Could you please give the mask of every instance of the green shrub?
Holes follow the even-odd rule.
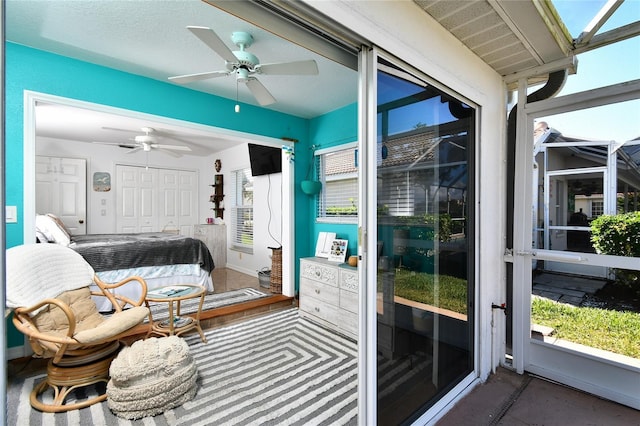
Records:
[[[591,239],[593,246],[598,254],[612,255],[630,257],[640,257],[640,212],[630,212],[630,213],[615,215],[602,215],[595,219],[591,223]],[[630,286],[640,293],[640,271],[632,271],[615,269],[616,279],[619,283]]]
[[[591,240],[597,253],[601,254],[631,257],[640,257],[640,212],[632,212],[630,213],[615,215],[602,215],[598,217],[591,222]]]

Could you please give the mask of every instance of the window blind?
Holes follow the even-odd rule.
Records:
[[[317,218],[324,221],[331,221],[351,223],[357,222],[358,192],[358,184],[356,160],[356,147],[352,146],[345,149],[338,149],[316,155],[315,159],[318,172],[318,179],[323,183],[322,190],[317,197]]]
[[[244,251],[253,251],[253,179],[250,168],[245,168],[231,172],[231,187],[233,188],[231,196],[231,213],[230,217],[231,227],[232,248],[238,249]]]

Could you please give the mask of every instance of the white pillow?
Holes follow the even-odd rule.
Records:
[[[61,245],[66,246],[70,245],[70,236],[64,228],[59,225],[58,221],[47,215],[36,215],[36,235],[39,232],[43,234],[48,241]]]

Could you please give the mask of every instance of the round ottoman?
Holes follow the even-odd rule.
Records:
[[[110,377],[106,390],[108,406],[117,416],[131,420],[156,415],[180,405],[192,399],[196,393],[197,368],[186,341],[176,336],[149,339],[138,341],[123,349],[113,361],[109,369]]]

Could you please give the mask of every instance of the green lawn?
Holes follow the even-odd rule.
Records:
[[[446,275],[441,275],[437,277],[437,287],[434,274],[409,271],[400,269],[395,275],[395,295],[411,300],[430,305],[446,309],[463,314],[467,314],[467,284],[466,280]],[[435,299],[436,289],[437,289],[438,302],[436,303]]]
[[[587,307],[579,307],[558,303],[542,298],[534,298],[532,302],[532,323],[553,327],[556,331],[555,337],[565,340],[635,358],[640,358],[640,313],[634,312],[623,312]]]

